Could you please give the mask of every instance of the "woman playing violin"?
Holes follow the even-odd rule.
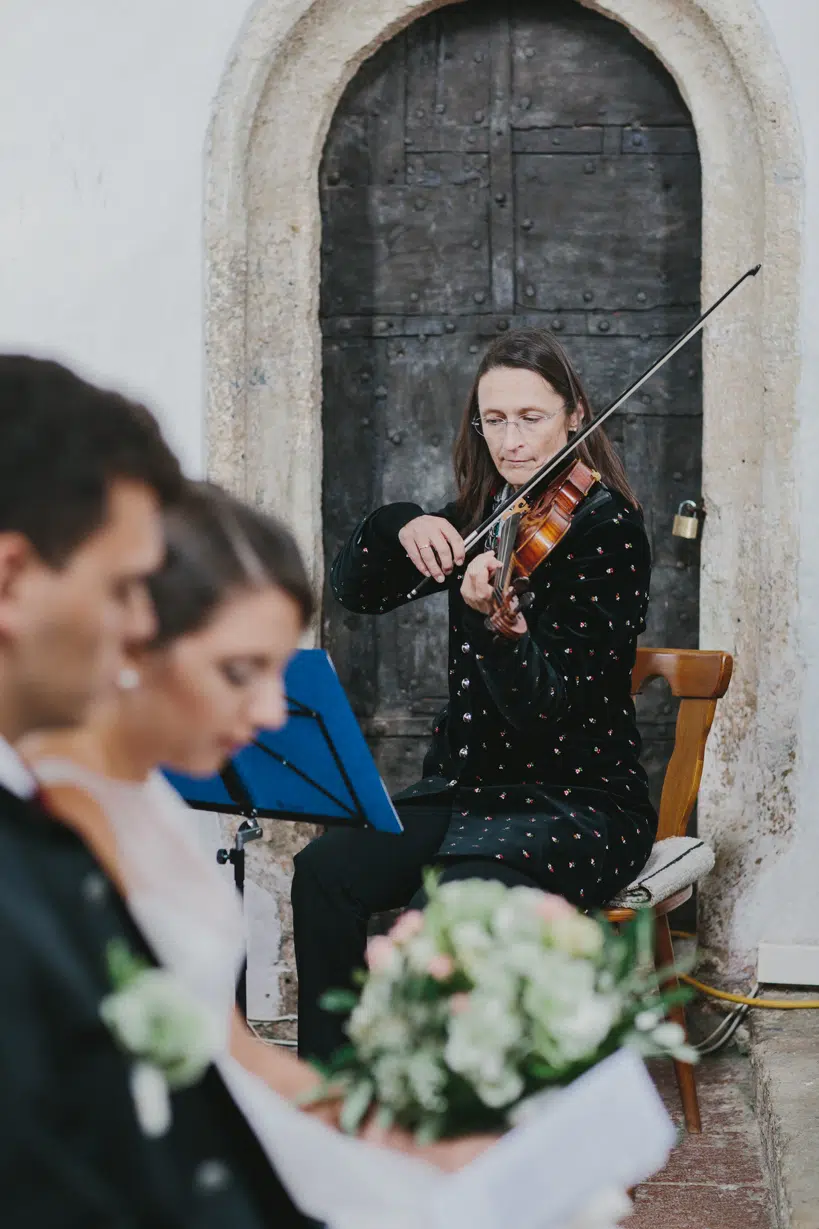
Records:
[[[368,918],[375,912],[420,902],[422,869],[437,864],[445,880],[480,877],[542,887],[586,909],[601,906],[638,874],[650,854],[657,823],[638,756],[641,749],[629,687],[638,636],[644,630],[650,582],[650,553],[641,513],[621,463],[600,428],[578,447],[578,458],[601,475],[573,514],[568,530],[531,577],[527,608],[514,614],[506,634],[498,636],[486,623],[496,604],[494,579],[499,564],[490,537],[483,551],[465,564],[464,537],[513,491],[528,481],[591,418],[587,398],[568,358],[552,334],[540,330],[511,333],[494,342],[480,364],[453,451],[458,499],[432,515],[413,503],[382,506],[358,525],[331,568],[333,594],[350,611],[378,614],[400,606],[423,576],[449,589],[449,705],[436,721],[421,780],[394,798],[405,831],[399,836],[360,830],[332,829],[296,855],[293,888],[294,927],[299,984],[299,1044],[302,1055],[325,1058],[345,1040],[339,1020],[318,1008],[324,990],[349,984],[351,972],[363,964]]]

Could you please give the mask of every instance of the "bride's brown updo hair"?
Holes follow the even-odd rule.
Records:
[[[314,609],[314,599],[304,564],[293,536],[279,521],[249,506],[211,483],[188,481],[181,496],[165,514],[166,558],[161,568],[150,578],[149,589],[156,611],[158,628],[153,647],[160,648],[203,627],[226,598],[239,591],[276,586],[293,598],[299,608],[303,626],[309,622]]]

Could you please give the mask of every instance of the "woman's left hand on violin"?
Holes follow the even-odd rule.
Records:
[[[493,614],[496,608],[493,577],[500,563],[494,553],[490,551],[477,556],[468,564],[461,587],[461,595],[468,606],[480,613],[487,615]],[[528,631],[523,614],[519,612],[511,630],[513,636],[522,636]]]
[[[473,558],[466,569],[461,587],[461,595],[468,606],[481,613],[488,614],[494,610],[493,585],[493,578],[499,564],[494,552],[488,551],[480,554]]]

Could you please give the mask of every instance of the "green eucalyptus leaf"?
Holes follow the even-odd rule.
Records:
[[[351,1090],[347,1095],[342,1106],[339,1123],[342,1130],[350,1134],[355,1133],[359,1127],[371,1105],[374,1093],[374,1086],[371,1080],[361,1079]]]
[[[120,939],[114,939],[109,942],[106,948],[106,961],[111,982],[116,990],[123,989],[150,967],[147,961],[133,954],[125,941]]]
[[[347,1014],[357,1005],[358,997],[352,990],[336,989],[325,991],[318,1003],[325,1011],[336,1014]]]

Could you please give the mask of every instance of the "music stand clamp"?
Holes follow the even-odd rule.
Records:
[[[244,898],[245,866],[245,845],[263,837],[263,830],[254,811],[249,817],[243,820],[236,832],[232,849],[220,848],[215,856],[220,865],[232,864],[233,868],[235,886],[240,895]],[[237,984],[237,1003],[245,1019],[247,1014],[247,963],[243,961]]]
[[[254,812],[250,817],[244,820],[239,826],[236,833],[233,846],[230,850],[221,847],[217,852],[216,857],[219,864],[224,865],[229,862],[233,865],[235,885],[240,894],[244,896],[245,855],[244,851],[245,845],[263,836],[263,831]]]

